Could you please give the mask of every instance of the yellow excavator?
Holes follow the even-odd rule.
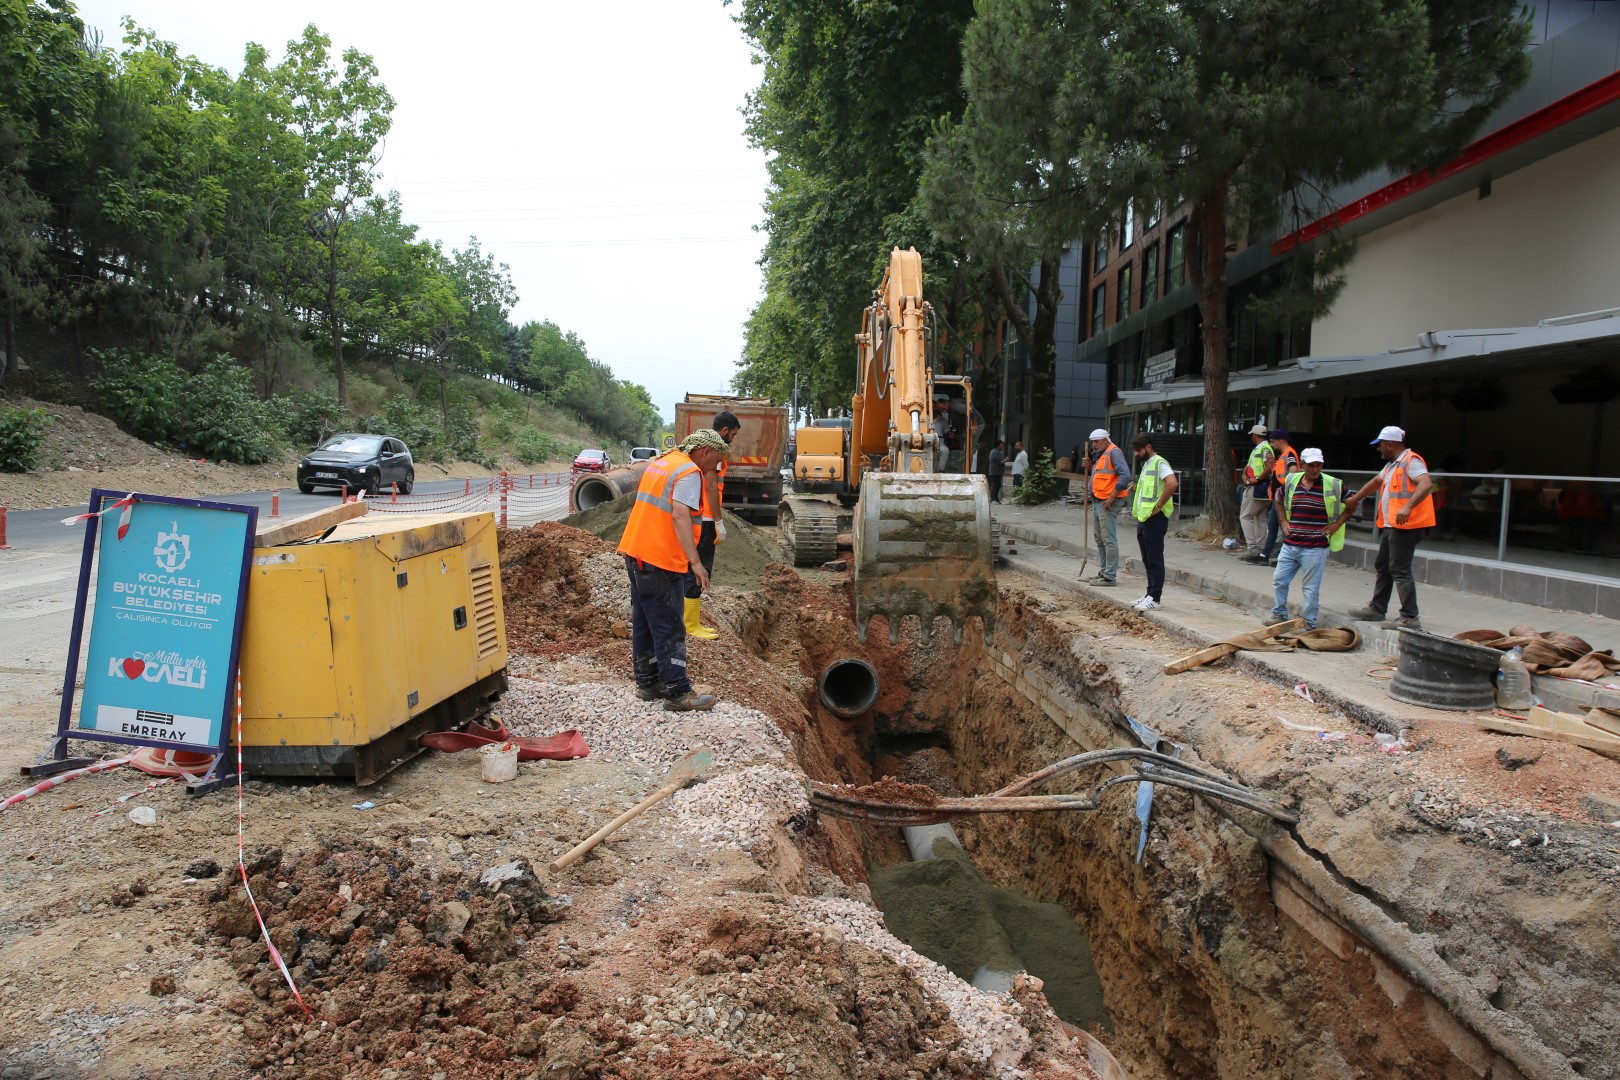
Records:
[[[798,427],[790,493],[779,506],[779,523],[799,565],[819,565],[836,555],[840,534],[853,527],[857,632],[864,643],[872,614],[885,616],[891,642],[897,642],[903,616],[917,615],[925,645],[936,617],[948,617],[959,645],[967,617],[979,616],[987,644],[992,636],[997,601],[988,487],[985,477],[969,473],[978,431],[968,377],[939,375],[934,369],[935,328],[932,308],[923,298],[922,260],[915,248],[896,249],[857,335],[858,381],[849,419]]]

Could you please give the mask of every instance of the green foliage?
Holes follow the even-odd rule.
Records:
[[[105,413],[128,432],[148,442],[172,441],[181,430],[181,416],[187,407],[181,396],[188,378],[172,357],[141,354],[125,350],[90,350],[90,356],[100,366],[100,374],[93,379],[97,396]]]
[[[279,430],[286,441],[296,447],[312,447],[329,435],[348,429],[352,423],[349,413],[340,404],[334,394],[324,390],[312,391],[295,391],[275,399],[275,412],[279,419]]]
[[[514,453],[520,463],[527,465],[535,465],[550,461],[571,461],[583,449],[579,443],[561,439],[550,433],[527,427],[518,432],[513,441]]]
[[[446,461],[449,457],[443,445],[439,417],[432,411],[403,396],[397,396],[386,400],[376,414],[362,420],[357,426],[374,432],[399,438],[409,446],[414,457],[421,460]]]
[[[185,388],[186,411],[181,426],[185,448],[207,458],[245,464],[256,464],[269,460],[276,448],[275,432],[280,428],[275,404],[260,399],[254,391],[250,372],[225,356],[207,361]]]
[[[1047,502],[1057,497],[1068,483],[1057,475],[1053,452],[1049,449],[1040,449],[1032,458],[1024,476],[1023,484],[1014,489],[1014,500],[1023,505],[1035,505]]]
[[[0,407],[0,472],[24,472],[35,466],[37,452],[55,418],[43,408],[25,409]]]

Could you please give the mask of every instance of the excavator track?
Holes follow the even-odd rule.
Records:
[[[833,505],[818,499],[806,498],[790,498],[782,501],[778,509],[778,523],[789,546],[795,566],[818,566],[833,559],[837,554],[838,509]]]

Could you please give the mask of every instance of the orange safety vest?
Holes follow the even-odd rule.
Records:
[[[701,541],[703,521],[720,522],[721,514],[710,506],[706,478],[703,484],[698,518],[693,522],[693,536],[695,545]],[[723,493],[726,462],[723,458],[718,464],[716,471],[718,475],[717,489],[723,509]]]
[[[1420,503],[1412,507],[1409,518],[1403,526],[1396,521],[1400,510],[1407,505],[1416,489],[1416,482],[1408,475],[1407,464],[1412,458],[1423,464],[1425,460],[1407,448],[1396,460],[1385,467],[1375,518],[1375,525],[1380,528],[1390,527],[1408,529],[1432,527],[1436,524],[1435,506],[1432,499],[1426,496]]]
[[[678,481],[699,470],[686,453],[674,450],[656,459],[647,466],[635,497],[635,502],[617,550],[623,554],[672,572],[683,573],[688,570],[688,560],[678,541],[675,530],[673,492]]]
[[[1113,451],[1117,448],[1110,442],[1093,464],[1092,495],[1095,499],[1107,500],[1113,498],[1118,484],[1119,475],[1113,464]]]
[[[1290,471],[1299,471],[1300,465],[1298,454],[1291,446],[1287,446],[1282,452],[1278,453],[1274,465],[1274,475],[1278,481],[1285,481]]]

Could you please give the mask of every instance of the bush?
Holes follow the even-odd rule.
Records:
[[[520,463],[527,465],[534,465],[577,455],[577,449],[570,454],[567,449],[568,444],[554,435],[529,427],[519,431],[513,441],[514,453]]]
[[[54,417],[44,409],[0,408],[0,472],[24,472],[34,467],[37,452]]]
[[[188,415],[181,425],[187,448],[208,458],[246,464],[255,464],[269,460],[276,447],[275,433],[280,426],[275,405],[260,399],[254,391],[250,372],[227,357],[219,357],[207,362],[187,385]]]
[[[1067,482],[1057,476],[1053,454],[1050,449],[1043,449],[1035,455],[1025,473],[1023,484],[1014,491],[1014,500],[1023,505],[1034,505],[1049,501],[1058,494],[1061,486]]]
[[[172,441],[179,435],[181,418],[190,406],[182,404],[187,377],[172,357],[147,355],[120,350],[90,350],[90,354],[100,365],[100,375],[93,380],[97,396],[106,414],[128,432],[148,442]]]
[[[353,419],[333,393],[323,390],[311,391],[296,391],[274,399],[275,408],[280,420],[280,430],[285,441],[301,448],[316,445],[328,436],[348,429]]]
[[[375,414],[362,420],[357,426],[362,429],[398,438],[406,442],[416,459],[445,462],[448,458],[442,443],[439,423],[435,414],[402,395],[397,395],[385,401]]]

